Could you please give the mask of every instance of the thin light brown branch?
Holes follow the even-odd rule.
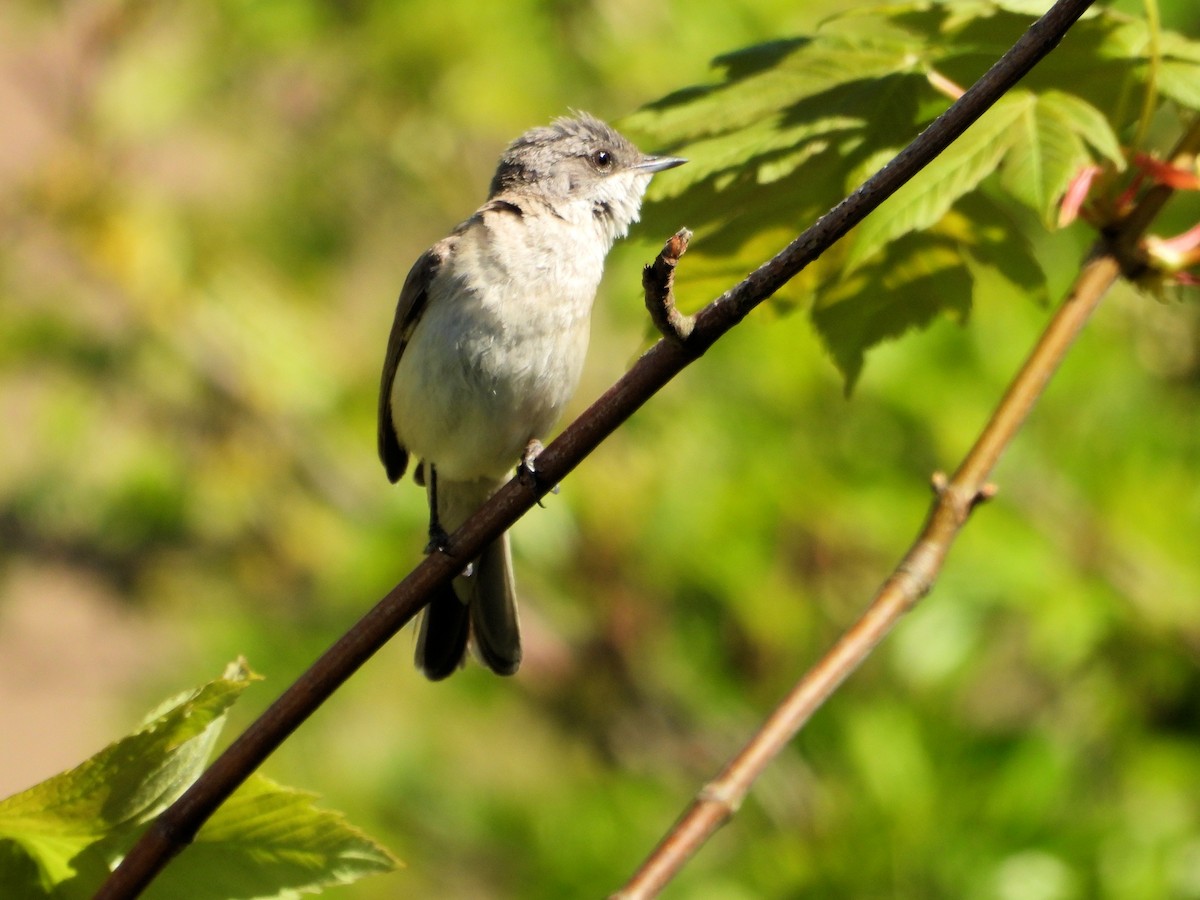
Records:
[[[713,833],[732,817],[759,776],[846,678],[855,671],[904,615],[930,591],[958,534],[977,505],[995,495],[996,488],[986,481],[1005,449],[1009,446],[1101,299],[1129,265],[1131,249],[1138,247],[1148,226],[1173,192],[1161,184],[1147,193],[1114,232],[1099,241],[1074,284],[953,477],[937,473],[933,476],[935,499],[925,525],[908,552],[885,581],[862,616],[802,678],[753,737],[716,778],[701,789],[691,805],[620,892],[612,896],[617,900],[643,900],[656,896]],[[1178,146],[1172,158],[1178,164],[1193,165],[1200,146],[1200,121],[1196,122]]]
[[[471,559],[510,526],[676,375],[920,171],[1010,89],[1056,45],[1094,0],[1059,0],[979,81],[878,173],[765,264],[698,313],[687,340],[663,339],[656,344],[615,384],[537,457],[537,479],[515,477],[450,537],[446,553],[431,554],[319,658],[211,764],[198,780],[150,826],[97,893],[97,900],[121,900],[139,895],[171,858],[189,844],[203,823],[273,751],[427,603],[431,593],[458,573],[454,559]]]
[[[983,482],[1003,449],[1011,439],[1101,297],[1118,276],[1121,268],[1110,255],[1089,262],[1079,283],[1047,329],[974,448],[952,479],[934,476],[935,502],[921,534],[879,590],[864,614],[804,676],[743,749],[714,780],[703,788],[680,820],[664,838],[616,898],[638,900],[656,896],[709,837],[733,815],[758,777],[822,704],[865,659],[902,616],[930,590],[955,537],[978,502],[993,493]]]

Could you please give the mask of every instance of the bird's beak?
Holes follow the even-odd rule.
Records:
[[[655,173],[679,166],[687,162],[685,158],[649,156],[644,158],[634,166],[641,171],[651,173]]]

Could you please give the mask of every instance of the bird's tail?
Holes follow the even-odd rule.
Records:
[[[434,596],[423,616],[416,648],[416,664],[429,679],[436,680],[447,677],[463,664],[469,640],[473,641],[478,658],[492,671],[503,676],[517,672],[521,658],[521,645],[509,540],[506,532],[481,552],[463,572]],[[500,485],[488,479],[466,482],[445,481],[435,475],[429,479],[430,499],[436,496],[439,524],[447,533],[456,530]]]

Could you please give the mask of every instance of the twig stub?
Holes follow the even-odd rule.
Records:
[[[662,250],[653,262],[643,268],[643,284],[646,306],[655,325],[666,338],[682,343],[691,335],[695,322],[694,317],[680,313],[676,306],[673,290],[674,273],[679,260],[686,251],[692,235],[690,230],[683,228],[666,241]]]

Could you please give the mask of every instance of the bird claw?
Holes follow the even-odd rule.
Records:
[[[427,555],[437,552],[446,552],[449,545],[449,534],[438,524],[431,524],[429,530],[429,540],[423,552]]]
[[[521,483],[532,489],[537,490],[539,486],[539,478],[536,467],[536,460],[544,450],[544,446],[540,440],[534,438],[529,441],[522,456],[517,468],[517,476]],[[549,493],[558,494],[561,488],[557,484],[549,489]]]

